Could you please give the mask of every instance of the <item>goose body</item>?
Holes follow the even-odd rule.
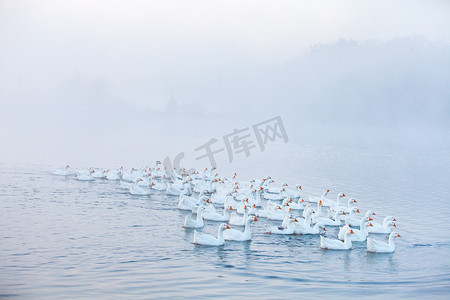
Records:
[[[367,238],[367,250],[368,252],[379,253],[390,253],[394,252],[396,248],[395,246],[394,239],[397,237],[402,237],[396,232],[391,232],[389,238],[389,242],[387,243],[381,241],[375,240],[372,238]]]
[[[255,217],[250,216],[246,219],[244,231],[242,232],[238,230],[234,229],[226,229],[224,232],[224,236],[225,240],[240,241],[248,241],[252,239],[251,226],[251,222],[253,221],[257,221],[259,220]]]
[[[320,246],[322,249],[331,250],[347,250],[352,248],[352,243],[350,237],[350,235],[354,233],[353,232],[352,230],[347,230],[345,234],[344,241],[345,242],[338,240],[326,238],[323,236],[321,236]]]
[[[204,208],[199,206],[197,210],[197,215],[196,219],[192,219],[190,216],[186,216],[184,224],[184,228],[202,228],[204,225],[204,223],[201,212]]]
[[[219,246],[224,245],[225,240],[224,239],[223,233],[226,228],[231,229],[228,225],[224,224],[220,224],[218,231],[218,235],[217,238],[211,235],[199,232],[195,230],[194,233],[194,244],[199,245],[215,246]]]

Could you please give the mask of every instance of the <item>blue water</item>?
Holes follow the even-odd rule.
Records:
[[[365,243],[355,243],[350,251],[328,251],[319,249],[319,236],[277,236],[264,234],[267,225],[276,224],[265,219],[253,223],[254,238],[250,243],[228,242],[222,247],[193,246],[193,231],[182,229],[185,213],[175,209],[178,199],[157,192],[149,196],[133,196],[120,189],[118,183],[105,180],[82,182],[49,174],[55,166],[0,164],[0,297],[9,296],[22,299],[77,298],[164,298],[183,297],[270,298],[327,296],[350,297],[450,297],[450,232],[448,225],[450,210],[450,154],[446,152],[390,151],[287,145],[246,160],[238,166],[224,166],[226,173],[237,168],[242,179],[272,175],[279,185],[283,180],[290,184],[301,183],[306,193],[319,194],[328,187],[333,198],[341,191],[356,198],[362,212],[371,207],[379,218],[393,214],[398,220],[398,231],[403,237],[396,240],[397,250],[392,254],[371,254],[366,252]],[[216,234],[218,223],[207,221],[204,231]],[[326,236],[336,236],[338,230],[328,227]]]

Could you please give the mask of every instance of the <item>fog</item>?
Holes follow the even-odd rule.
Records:
[[[242,129],[276,116],[281,116],[291,144],[350,147],[449,151],[450,141],[450,3],[444,1],[263,1],[0,1],[0,162],[15,162],[59,164],[70,162],[101,165],[144,164],[183,152],[188,152],[214,138],[219,139],[236,129]]]

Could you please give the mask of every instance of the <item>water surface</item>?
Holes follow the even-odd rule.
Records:
[[[319,236],[278,236],[264,234],[266,226],[278,223],[263,219],[252,224],[254,239],[250,242],[228,242],[222,247],[193,246],[193,231],[182,229],[185,213],[176,210],[177,198],[157,192],[149,196],[133,196],[120,189],[118,183],[105,180],[86,182],[50,175],[53,166],[0,165],[0,295],[25,299],[46,298],[134,298],[213,297],[241,298],[245,296],[267,298],[324,296],[353,297],[362,295],[377,298],[385,295],[391,297],[448,297],[450,290],[450,234],[448,229],[449,201],[450,156],[448,152],[403,152],[286,145],[283,149],[269,150],[259,156],[243,161],[238,168],[242,179],[265,176],[270,172],[277,182],[301,183],[306,193],[319,194],[326,188],[332,189],[330,196],[335,197],[340,190],[356,198],[362,211],[372,208],[378,216],[393,215],[398,219],[398,231],[403,237],[396,240],[397,250],[392,254],[372,254],[366,252],[365,243],[355,243],[351,251],[327,251],[319,249]],[[216,233],[218,223],[207,221],[204,232]],[[336,236],[338,230],[328,227],[326,236]],[[237,166],[224,165],[225,175]]]

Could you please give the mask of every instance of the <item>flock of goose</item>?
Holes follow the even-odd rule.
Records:
[[[91,168],[87,170],[73,170],[69,165],[62,169],[55,170],[53,174],[63,176],[75,176],[77,180],[86,181],[101,179],[119,181],[121,189],[127,189],[131,195],[149,195],[156,190],[178,198],[177,209],[191,211],[192,215],[185,218],[184,227],[195,229],[193,243],[198,245],[221,246],[227,241],[247,241],[252,239],[251,224],[264,218],[282,222],[277,226],[268,226],[266,234],[294,235],[320,235],[320,247],[324,249],[345,250],[352,249],[352,242],[367,242],[367,251],[377,253],[390,253],[395,251],[394,239],[401,236],[392,229],[396,226],[396,219],[391,216],[385,217],[381,223],[374,220],[375,214],[371,209],[360,217],[360,211],[356,205],[357,201],[343,193],[338,194],[335,201],[328,198],[329,190],[324,191],[323,195],[319,197],[305,196],[300,185],[291,188],[284,182],[281,187],[273,187],[274,180],[269,176],[260,180],[241,181],[237,179],[236,173],[230,178],[219,176],[215,168],[206,169],[201,172],[195,171],[190,174],[184,169],[178,170],[166,170],[158,160],[155,166],[127,170],[123,168],[112,170],[100,170]],[[197,231],[205,226],[204,220],[220,222],[217,237]],[[327,238],[322,235],[328,226],[340,226],[336,239]],[[372,237],[372,235],[389,235],[389,242],[381,241]]]

